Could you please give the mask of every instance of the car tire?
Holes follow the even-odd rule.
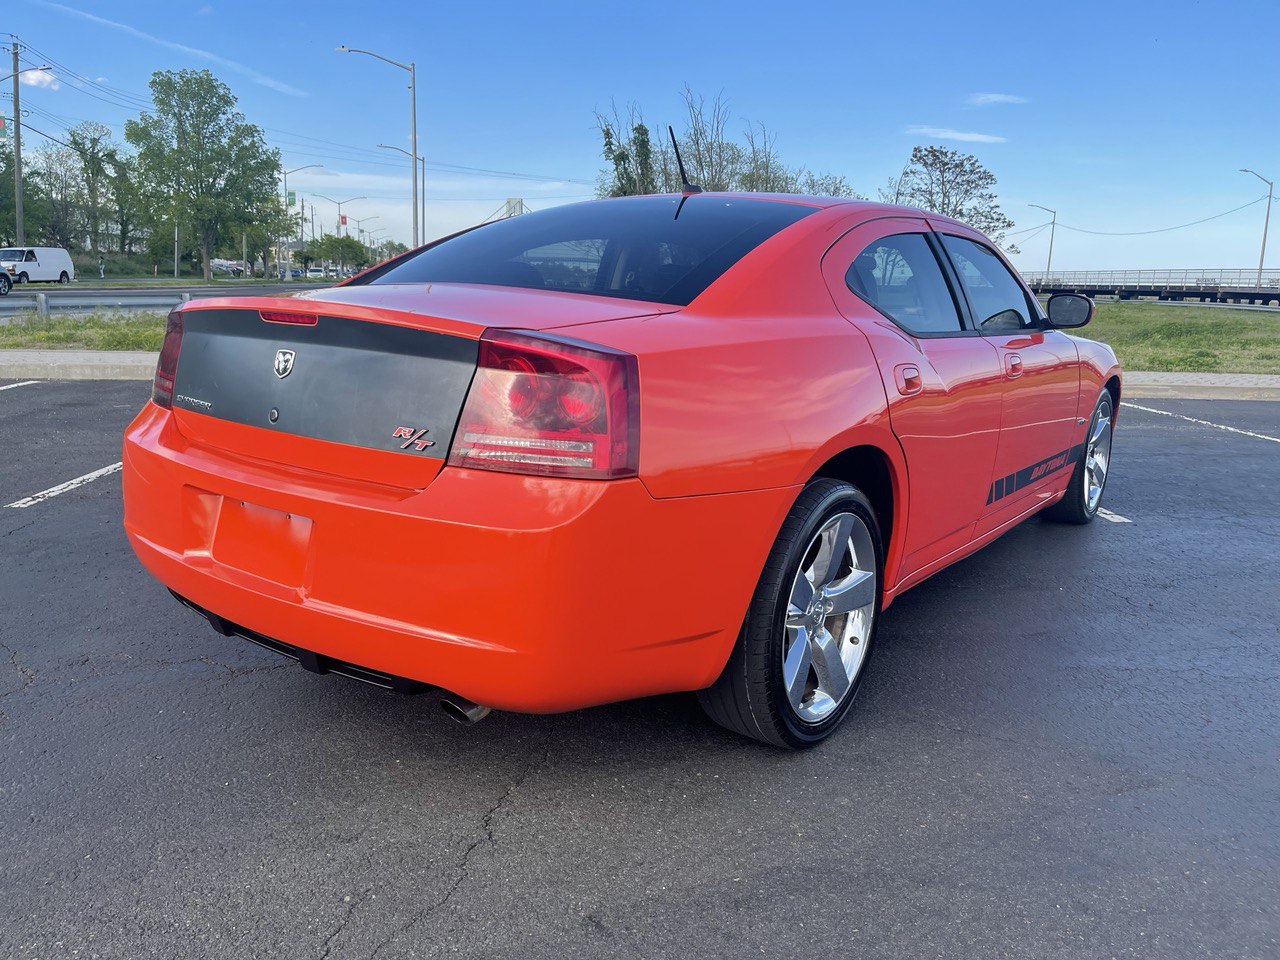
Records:
[[[64,271],[60,273],[58,281],[59,284],[66,284],[70,282],[69,275]]]
[[[1074,465],[1072,475],[1063,498],[1045,510],[1045,516],[1056,521],[1074,524],[1088,524],[1097,516],[1109,471],[1114,412],[1113,399],[1109,391],[1104,389],[1099,396],[1085,433],[1081,452]]]
[[[7,274],[0,274],[0,296],[4,296],[8,294],[12,286],[12,282]]]
[[[708,717],[729,730],[775,746],[794,749],[811,747],[827,739],[848,713],[864,675],[879,620],[884,549],[875,513],[867,497],[853,485],[824,477],[807,485],[794,503],[769,554],[735,646],[720,677],[697,697]]]
[[[29,276],[24,272],[17,275],[15,282],[19,284],[24,284],[29,282]]]

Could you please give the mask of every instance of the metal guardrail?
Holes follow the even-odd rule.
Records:
[[[1228,288],[1245,290],[1259,289],[1257,268],[1185,268],[1179,269],[1057,271],[1024,271],[1022,275],[1030,286],[1097,286],[1136,289],[1161,289],[1176,288],[1195,289]],[[1266,269],[1262,275],[1262,289],[1272,290],[1280,288],[1280,269]]]
[[[122,311],[153,310],[159,312],[166,312],[178,304],[192,299],[191,294],[179,291],[156,292],[113,297],[109,294],[57,295],[38,293],[27,295],[11,294],[0,299],[0,316],[7,317],[22,313],[33,313],[39,316],[48,316],[52,313],[79,313],[93,311]]]

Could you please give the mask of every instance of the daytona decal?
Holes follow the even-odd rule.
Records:
[[[1072,466],[1083,452],[1083,443],[1068,449],[992,482],[987,501],[987,506],[1066,467]]]

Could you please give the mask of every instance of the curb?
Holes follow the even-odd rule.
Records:
[[[13,379],[81,380],[88,379],[113,380],[151,380],[154,375],[159,353],[143,351],[34,350],[0,350],[0,378]]]
[[[1141,384],[1131,385],[1126,382],[1122,388],[1122,404],[1124,399],[1171,399],[1194,400],[1247,400],[1280,401],[1280,387],[1255,386],[1215,385],[1207,384],[1197,385]]]

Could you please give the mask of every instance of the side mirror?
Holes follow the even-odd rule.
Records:
[[[1081,328],[1090,321],[1094,311],[1094,302],[1088,297],[1077,294],[1055,294],[1048,299],[1047,312],[1050,325],[1055,328]]]

